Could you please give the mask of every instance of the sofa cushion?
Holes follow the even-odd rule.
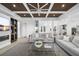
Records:
[[[74,38],[74,35],[73,35],[69,37],[69,40],[71,43]]]
[[[59,37],[62,41],[64,37],[62,36]]]
[[[64,45],[62,46],[69,47],[76,48],[76,46],[70,42],[69,41],[61,40],[56,40],[56,42],[60,45]]]
[[[64,39],[62,40],[69,41],[69,37],[68,36],[64,36]]]
[[[60,46],[70,54],[74,56],[78,56],[77,55],[79,56],[79,48],[78,48],[71,42],[66,41],[64,40],[60,40],[56,39],[56,43]]]
[[[74,38],[74,35],[70,35],[72,36],[69,36],[69,40],[71,43]]]
[[[71,55],[75,56],[79,56],[79,48],[73,48],[73,51],[72,49],[73,54]]]
[[[74,38],[72,42],[75,46],[79,48],[79,39],[77,38],[78,39]]]
[[[63,40],[64,36],[63,38],[63,35],[59,35],[58,34],[57,39]]]

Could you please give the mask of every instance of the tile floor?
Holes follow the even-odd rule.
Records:
[[[26,42],[29,41],[25,39],[21,39],[14,44],[12,44],[8,49],[6,47],[7,50],[1,54],[0,55],[3,56],[68,56],[61,48],[54,43],[44,43],[44,45],[47,45],[51,47],[49,48],[44,48],[44,47],[39,49],[34,46],[33,43]],[[14,47],[10,48],[12,45]],[[4,48],[3,50],[5,50]],[[0,49],[0,51],[1,51],[1,50]]]

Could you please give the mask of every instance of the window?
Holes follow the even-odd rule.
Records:
[[[38,21],[36,19],[36,27],[38,27]]]
[[[44,29],[44,33],[46,31],[45,26],[43,27]]]

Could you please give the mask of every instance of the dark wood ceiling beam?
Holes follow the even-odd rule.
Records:
[[[66,13],[66,11],[51,11],[48,13]],[[47,11],[40,11],[42,12],[34,11],[30,11],[30,13],[42,13],[47,13]],[[29,13],[28,11],[12,11],[15,13]]]
[[[48,15],[52,8],[54,4],[55,3],[51,3],[51,4],[48,11],[46,15],[46,19]]]
[[[33,19],[33,17],[32,13],[29,12],[31,12],[27,4],[25,3],[23,3],[23,4],[32,17]]]
[[[47,3],[41,7],[39,8],[41,9],[45,7],[48,3]]]
[[[32,5],[33,4],[28,3],[29,5],[36,9],[38,8]]]

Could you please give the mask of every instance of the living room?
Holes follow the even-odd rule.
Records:
[[[78,40],[79,36],[78,36],[79,34],[79,15],[78,17],[79,13],[79,3],[0,3],[0,55],[3,56],[79,56],[79,38]]]

